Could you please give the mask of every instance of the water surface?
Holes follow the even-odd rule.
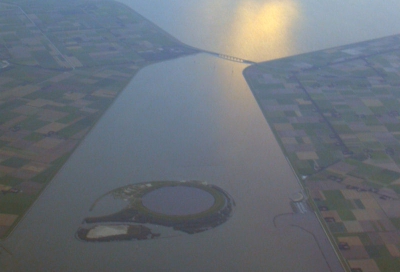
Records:
[[[183,186],[172,186],[170,187],[163,187],[150,192],[142,197],[142,202],[143,206],[150,210],[150,211],[166,215],[175,216],[181,216],[197,214],[207,210],[212,207],[215,201],[214,197],[208,192],[198,188]]]
[[[8,261],[26,271],[130,271],[133,265],[136,271],[187,271],[189,266],[191,271],[260,271],[267,267],[274,271],[284,270],[308,271],[311,265],[325,272],[326,264],[312,237],[304,235],[300,229],[292,228],[288,225],[276,229],[272,219],[277,214],[291,212],[289,197],[300,188],[241,74],[246,65],[226,61],[203,54],[151,65],[140,72],[85,139],[5,244],[15,254]],[[136,242],[86,243],[74,238],[75,231],[93,203],[101,195],[121,186],[155,180],[191,180],[203,180],[220,187],[231,194],[237,205],[232,217],[225,223],[211,230],[198,234]],[[286,262],[289,256],[295,256],[295,262]]]

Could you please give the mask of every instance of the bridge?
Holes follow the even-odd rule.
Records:
[[[255,64],[255,62],[248,60],[243,59],[236,57],[223,54],[207,51],[204,52],[218,57],[226,60],[240,63],[253,64]]]

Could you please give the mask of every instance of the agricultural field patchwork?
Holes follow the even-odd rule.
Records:
[[[397,271],[400,266],[400,71],[400,35],[384,38],[263,63],[251,66],[244,71],[245,77],[265,117],[289,161],[302,182],[311,204],[324,227],[329,231],[330,238],[348,267],[348,271]]]
[[[112,1],[34,1],[17,0],[12,4],[0,3],[0,178],[0,238],[6,237],[68,158],[71,153],[140,68],[156,62],[197,52],[172,38],[126,6]]]

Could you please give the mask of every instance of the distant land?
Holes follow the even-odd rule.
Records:
[[[245,69],[244,75],[265,117],[288,160],[302,184],[310,205],[314,210],[322,225],[326,230],[347,271],[357,272],[366,271],[399,271],[400,265],[400,69],[400,35],[384,38],[253,65]]]
[[[0,192],[0,238],[5,238],[11,231],[62,166],[76,147],[133,77],[141,68],[153,63],[197,52],[198,51],[182,44],[126,6],[113,1],[38,1],[16,0],[14,4],[0,3]]]

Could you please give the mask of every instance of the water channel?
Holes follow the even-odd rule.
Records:
[[[279,218],[278,227],[273,220],[276,215],[291,212],[289,197],[301,189],[278,145],[242,75],[245,64],[231,62],[203,53],[153,65],[140,71],[86,138],[13,233],[3,244],[14,256],[1,255],[2,261],[10,271],[341,271],[327,239],[317,239],[299,228],[292,227],[293,222],[322,232],[312,213],[294,217]],[[343,44],[394,34],[400,32],[399,3],[392,1],[324,1],[264,1],[258,0],[188,1],[122,0],[128,5],[182,41],[199,48],[257,61],[267,60]],[[237,203],[231,219],[214,229],[193,235],[184,235],[155,240],[100,243],[85,243],[74,238],[74,233],[90,207],[100,195],[121,186],[155,180],[182,180],[187,179],[205,180],[226,190]],[[319,246],[324,247],[324,254],[319,250]]]

